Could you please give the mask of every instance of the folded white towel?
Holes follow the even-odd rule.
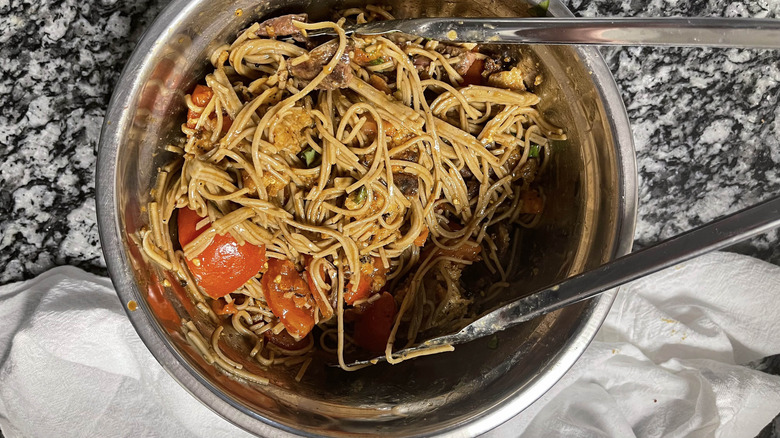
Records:
[[[190,395],[164,371],[139,338],[126,316],[109,280],[72,267],[59,267],[51,270],[30,281],[3,286],[0,290],[0,429],[8,437],[246,437],[250,436],[215,414]]]
[[[491,432],[488,436],[525,436],[606,437],[755,437],[780,411],[780,377],[757,371],[743,365],[764,357],[780,353],[780,267],[748,257],[729,253],[712,253],[622,287],[610,313],[595,339],[572,369],[544,396],[520,415]]]
[[[597,338],[567,375],[533,406],[486,436],[580,436],[698,436],[753,437],[780,411],[780,378],[753,370],[742,364],[780,352],[780,268],[751,258],[716,252],[624,287]],[[232,437],[249,436],[204,407],[184,390],[160,367],[134,332],[108,280],[71,267],[59,267],[29,281],[0,287],[0,428],[7,437],[89,436]]]

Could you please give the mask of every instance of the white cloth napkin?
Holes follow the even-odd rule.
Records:
[[[742,365],[780,351],[780,268],[748,257],[716,252],[623,287],[597,338],[565,377],[537,402],[516,417],[485,435],[489,437],[543,436],[588,437],[675,437],[753,437],[780,412],[780,379]],[[92,436],[227,437],[249,436],[200,404],[165,373],[138,338],[123,311],[109,280],[69,267],[59,267],[32,280],[0,287],[0,428],[7,437]]]
[[[743,366],[748,362],[780,353],[780,267],[748,257],[729,253],[711,253],[622,287],[605,322],[594,340],[571,370],[544,396],[518,416],[491,432],[486,436],[643,437],[703,437],[754,438],[780,411],[780,378]]]

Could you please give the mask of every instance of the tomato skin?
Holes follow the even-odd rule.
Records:
[[[190,128],[195,128],[200,117],[200,113],[195,112],[189,108],[187,116],[187,126]],[[228,132],[232,126],[233,121],[231,117],[223,113],[223,122],[221,132],[224,134]],[[212,113],[208,116],[210,120],[216,120],[216,114]]]
[[[210,87],[203,85],[198,84],[195,87],[191,95],[191,99],[194,104],[200,107],[205,107],[209,102],[213,96],[213,92]]]
[[[213,92],[210,87],[198,84],[196,85],[191,94],[191,100],[193,104],[204,109],[213,96]],[[192,109],[188,109],[187,120],[187,126],[194,129],[202,111],[195,111]]]
[[[355,291],[353,288],[351,281],[347,286],[346,290],[344,294],[344,300],[346,304],[351,305],[355,302],[362,299],[368,298],[370,295],[370,289],[371,279],[372,278],[361,272],[361,276],[360,283]]]
[[[344,300],[348,305],[352,305],[357,301],[363,299],[368,298],[375,289],[379,289],[385,285],[385,278],[387,271],[379,258],[372,257],[371,263],[362,263],[360,270],[360,281],[357,290],[353,290],[353,285],[351,281],[348,284],[344,293]]]
[[[461,87],[465,87],[469,85],[480,85],[482,80],[481,74],[484,67],[484,60],[480,59],[475,59],[463,77],[463,81],[460,85]]]
[[[370,65],[372,61],[374,61],[379,58],[376,51],[366,52],[360,48],[355,48],[352,53],[353,53],[352,60],[359,65],[364,67]]]
[[[223,116],[223,122],[221,131],[223,135],[224,134],[228,132],[232,126],[233,121],[231,117],[225,114]],[[212,119],[216,119],[215,115]]]
[[[423,247],[428,237],[429,233],[429,228],[425,227],[414,241],[413,244],[418,247]]]
[[[194,260],[186,260],[189,269],[199,286],[211,297],[216,299],[234,291],[264,268],[266,262],[265,245],[256,246],[246,242],[241,246],[230,234],[216,235],[210,244]],[[199,217],[195,211],[188,208],[178,209],[178,228],[180,245],[184,246],[204,232],[208,226],[196,231],[196,226],[203,218]]]
[[[198,223],[205,219],[201,217],[193,210],[185,207],[177,211],[178,235],[178,239],[182,247],[189,243],[205,231],[208,227],[204,227],[200,229],[196,229]]]
[[[163,286],[156,274],[152,273],[147,289],[147,303],[153,312],[160,320],[163,325],[167,328],[171,328],[176,329],[180,324],[180,318],[170,301],[165,296]]]
[[[374,353],[379,353],[384,351],[393,326],[396,312],[396,306],[394,297],[389,292],[383,292],[379,299],[360,306],[361,312],[355,322],[353,339],[357,345],[364,349]]]
[[[237,310],[234,302],[228,303],[221,299],[216,299],[210,302],[213,311],[219,316],[233,315],[238,312],[238,308]]]
[[[312,299],[312,295],[306,282],[298,273],[293,263],[288,260],[268,259],[268,271],[263,274],[262,282],[263,292],[267,303],[274,315],[280,319],[289,334],[298,341],[311,331],[314,325],[314,314],[315,304]],[[292,292],[292,296],[286,297],[290,292]]]
[[[213,92],[210,87],[198,84],[195,87],[191,95],[192,103],[199,107],[205,108],[213,96]],[[202,110],[198,111],[194,111],[193,109],[188,109],[187,116],[187,126],[190,128],[195,128],[200,117]],[[227,133],[232,125],[233,121],[231,117],[223,113],[223,117],[222,134]],[[211,113],[208,118],[215,121],[217,117],[215,113]]]
[[[521,193],[521,199],[523,203],[521,207],[521,213],[530,214],[538,214],[543,211],[544,201],[536,190],[528,190]]]

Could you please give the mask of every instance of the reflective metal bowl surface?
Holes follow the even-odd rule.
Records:
[[[376,434],[391,436],[428,436],[447,433],[468,437],[481,433],[516,415],[544,393],[572,366],[595,334],[611,306],[614,291],[498,334],[498,347],[489,349],[487,339],[456,347],[455,352],[412,360],[395,366],[385,364],[350,373],[314,363],[300,384],[293,379],[297,370],[265,369],[244,359],[245,344],[229,336],[223,347],[248,368],[271,379],[271,385],[259,386],[237,381],[208,366],[182,335],[180,318],[193,319],[207,339],[213,327],[192,305],[175,282],[163,287],[164,274],[143,257],[133,237],[149,221],[140,208],[148,202],[158,167],[170,158],[161,148],[178,134],[184,115],[183,96],[205,72],[211,50],[235,37],[238,31],[261,17],[291,11],[307,11],[313,19],[329,18],[334,8],[354,5],[330,1],[296,0],[174,0],[147,31],[129,60],[111,100],[100,142],[97,176],[98,215],[101,239],[110,274],[122,303],[137,310],[127,312],[140,337],[164,368],[199,400],[236,425],[265,437],[289,434],[348,436]],[[543,98],[542,110],[549,120],[566,128],[569,140],[555,144],[555,160],[542,185],[549,198],[542,222],[536,230],[524,234],[519,246],[518,278],[507,295],[517,296],[550,282],[600,264],[631,250],[636,204],[635,157],[626,113],[615,84],[600,54],[595,49],[558,46],[523,47],[525,54],[536,57],[544,82],[537,91]],[[390,0],[395,16],[526,16],[528,5],[514,0],[409,2]],[[564,7],[555,3],[549,8],[552,15],[569,15]]]

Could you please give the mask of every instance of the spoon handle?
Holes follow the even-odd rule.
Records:
[[[780,19],[718,18],[714,17],[612,18],[450,18],[421,18],[373,22],[356,26],[350,30],[359,34],[379,34],[401,32],[442,41],[485,43],[560,44],[590,45],[675,46],[726,47],[742,47],[776,49],[780,48]]]
[[[712,251],[718,250],[780,226],[780,195],[764,202],[732,214],[666,240],[658,244],[626,255],[601,266],[564,280],[556,284],[509,303],[479,318],[456,333],[431,339],[416,346],[399,351],[395,354],[400,357],[441,345],[456,345],[490,335],[540,316],[595,296],[613,288]]]

